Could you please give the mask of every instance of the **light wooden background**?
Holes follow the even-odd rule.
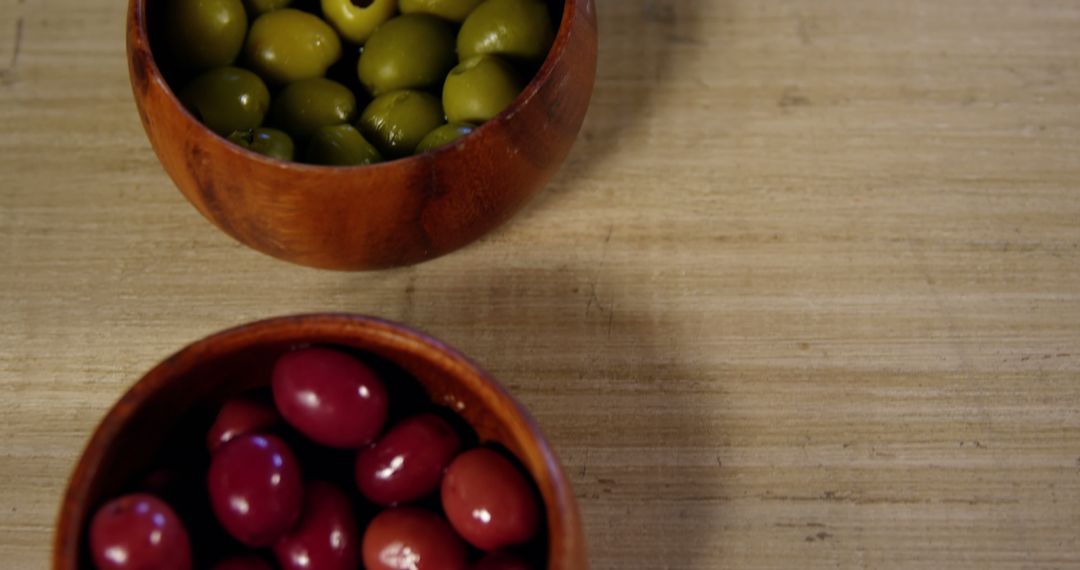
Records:
[[[463,251],[418,267],[379,273],[344,274],[293,267],[244,249],[214,230],[175,191],[148,147],[130,96],[123,47],[124,2],[116,0],[0,0],[0,567],[45,568],[59,495],[90,430],[127,386],[161,358],[198,337],[244,321],[300,311],[347,310],[402,320],[437,335],[478,359],[529,405],[556,445],[576,486],[595,569],[738,568],[1080,569],[1080,1],[1056,0],[598,0],[602,46],[597,89],[582,136],[558,178],[511,225]]]

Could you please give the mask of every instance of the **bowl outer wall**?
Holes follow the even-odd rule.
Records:
[[[597,34],[594,0],[566,0],[556,39],[543,65],[510,108],[456,143],[423,155],[362,167],[322,167],[274,160],[241,148],[212,133],[187,112],[168,85],[155,60],[148,35],[147,9],[164,0],[130,0],[127,29],[128,62],[134,97],[146,133],[160,161],[173,182],[202,215],[235,239],[261,252],[298,264],[338,270],[378,269],[417,263],[460,249],[505,222],[548,183],[566,157],[584,119],[596,76]]]

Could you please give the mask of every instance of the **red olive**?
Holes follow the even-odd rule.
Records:
[[[303,512],[296,526],[273,546],[273,550],[281,567],[285,570],[354,570],[360,566],[360,533],[347,496],[328,482],[312,481],[305,486]]]
[[[250,556],[243,556],[226,559],[219,562],[211,568],[213,570],[273,570],[269,564],[258,557]]]
[[[437,490],[444,470],[460,449],[461,443],[457,434],[445,420],[433,414],[422,414],[402,420],[371,447],[361,451],[357,456],[355,467],[356,482],[361,492],[374,503],[385,506],[419,499]]]
[[[212,452],[223,444],[240,435],[264,431],[278,423],[281,419],[273,406],[253,400],[240,398],[226,402],[222,407],[208,433],[207,442],[208,449]]]
[[[536,567],[518,555],[505,552],[494,552],[486,556],[479,561],[470,566],[468,570],[534,570]]]
[[[388,397],[382,382],[370,368],[353,357],[338,351],[324,348],[308,348],[291,352],[281,357],[275,365],[272,382],[273,395],[277,408],[286,421],[315,442],[332,447],[357,449],[368,444],[377,437],[385,422],[388,408]]]
[[[141,493],[128,495],[112,500],[97,511],[91,522],[89,537],[91,552],[95,566],[100,570],[190,570],[192,566],[190,541],[186,530],[174,511],[164,502],[151,495]]]
[[[524,475],[507,459],[492,449],[479,448],[461,454],[448,467],[441,486],[442,503],[448,519],[460,536],[481,550],[492,550],[527,542],[537,533],[540,520],[540,511],[533,491]]]
[[[249,434],[236,438],[219,449],[212,458],[208,478],[208,487],[212,507],[217,519],[231,536],[250,547],[268,546],[292,527],[301,512],[303,493],[301,473],[294,455],[283,441],[273,436],[258,434]]]
[[[466,546],[441,517],[433,512],[411,507],[385,509],[371,521],[363,537],[363,562],[367,570],[463,570],[466,566]]]

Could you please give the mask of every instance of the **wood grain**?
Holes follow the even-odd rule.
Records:
[[[44,568],[61,490],[88,433],[119,394],[163,356],[209,332],[257,318],[300,311],[349,310],[401,320],[447,340],[480,362],[528,405],[564,459],[580,502],[594,569],[731,568],[1080,569],[1080,59],[1080,4],[1063,0],[772,0],[599,0],[599,78],[582,136],[549,188],[505,228],[460,252],[419,266],[371,274],[339,274],[293,267],[245,249],[215,230],[176,192],[149,149],[131,99],[124,58],[124,5],[102,0],[25,0],[0,21],[23,20],[19,57],[0,89],[0,441],[0,556],[10,568]]]

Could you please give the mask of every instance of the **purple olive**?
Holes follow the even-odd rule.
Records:
[[[273,371],[272,386],[275,404],[286,421],[313,441],[330,447],[356,449],[371,443],[379,434],[386,420],[388,409],[388,396],[382,382],[370,368],[355,358],[339,351],[323,348],[308,348],[287,353],[278,360]]]
[[[363,495],[376,504],[386,506],[419,499],[432,493],[438,489],[444,471],[461,447],[460,439],[451,426],[443,419],[433,414],[422,414],[405,419],[396,425],[371,447],[358,453],[355,468],[356,483]]]
[[[364,565],[367,570],[464,570],[466,563],[466,546],[442,517],[435,513],[418,508],[400,507],[385,510],[375,517],[365,531],[362,548]]]
[[[269,404],[242,398],[238,398],[227,402],[223,405],[208,433],[207,442],[208,449],[212,452],[223,444],[240,435],[264,431],[280,422],[280,417],[275,409]]]
[[[540,509],[534,493],[526,477],[507,459],[493,450],[480,448],[460,454],[448,468],[441,484],[442,505],[452,526],[466,541],[483,550],[492,550],[528,542],[538,533],[540,520]]]
[[[280,565],[285,570],[355,570],[360,565],[360,533],[347,496],[331,484],[313,480],[306,485],[303,511],[297,525],[274,545],[273,549]]]
[[[90,549],[95,566],[100,570],[191,570],[192,566],[190,541],[186,530],[174,511],[164,502],[151,495],[141,493],[128,495],[112,500],[98,510],[91,522],[89,535]]]
[[[220,448],[212,457],[208,478],[208,486],[212,508],[218,520],[229,534],[248,547],[262,547],[270,545],[291,528],[299,516],[302,507],[303,489],[300,469],[293,454],[283,441],[274,436],[258,434],[248,434],[234,439]]]

